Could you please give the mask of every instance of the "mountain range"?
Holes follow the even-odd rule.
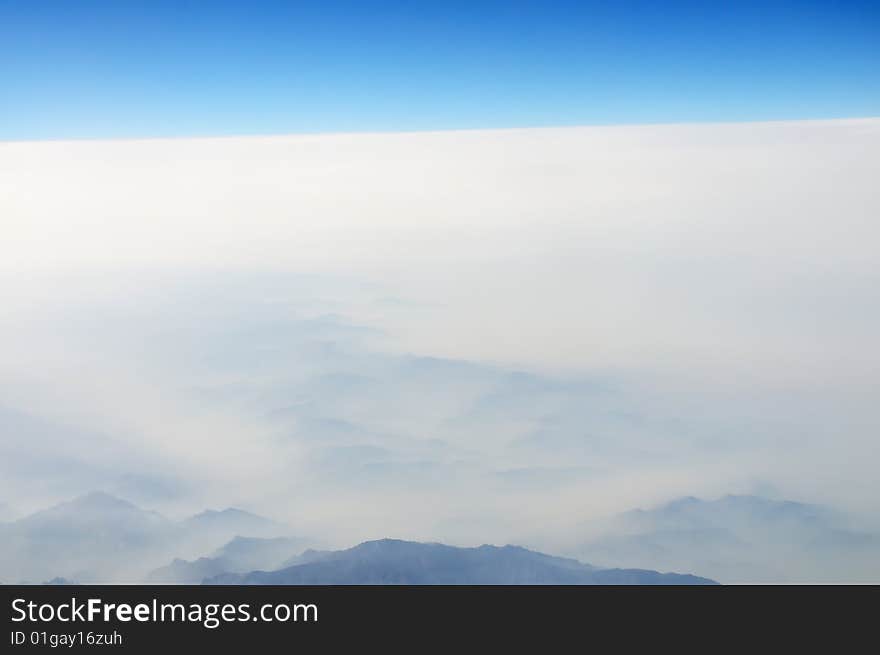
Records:
[[[310,542],[305,539],[284,537],[270,538],[240,537],[236,536],[210,556],[202,557],[192,561],[176,558],[169,564],[150,572],[145,580],[150,583],[177,584],[199,584],[205,579],[224,574],[244,573],[257,569],[273,569],[282,567],[304,549]]]
[[[728,583],[795,582],[859,582],[880,580],[880,535],[853,525],[848,517],[823,506],[751,495],[728,495],[711,501],[687,496],[648,510],[638,509],[621,514],[593,531],[600,535],[571,550],[572,554],[606,566],[614,566],[635,561],[646,567],[675,570],[684,565],[691,571]]]
[[[687,574],[669,574],[633,568],[599,568],[573,560],[555,557],[515,546],[466,548],[388,539],[366,542],[345,550],[323,551],[308,548],[315,541],[292,535],[289,527],[238,509],[208,510],[178,522],[105,493],[97,491],[0,526],[0,581],[20,583],[47,581],[52,584],[135,582],[192,584],[200,582],[246,584],[705,584],[713,581]],[[202,556],[185,559],[188,553],[209,553]]]
[[[514,545],[467,547],[379,538],[342,550],[315,550],[318,541],[298,535],[288,526],[239,509],[210,510],[176,521],[105,493],[95,492],[0,525],[0,583],[74,583],[145,582],[157,584],[616,584],[691,584],[753,582],[861,582],[880,579],[880,535],[853,525],[847,517],[826,507],[757,496],[725,496],[711,501],[687,496],[650,509],[636,509],[588,526],[591,536],[572,547],[555,550],[569,557],[557,557]]]
[[[192,556],[219,548],[241,535],[264,538],[290,535],[289,527],[241,510],[208,511],[181,521],[175,521],[103,492],[94,492],[10,522],[0,524],[0,582],[37,582],[59,578],[85,583],[93,582],[140,581],[152,570],[175,557]],[[251,561],[262,564],[262,560]]]
[[[538,584],[561,585],[628,584],[714,584],[711,580],[695,576],[635,569],[601,569],[570,559],[556,557],[509,545],[501,547],[488,545],[471,548],[462,548],[436,543],[423,543],[390,539],[363,542],[346,550],[304,553],[303,562],[275,571],[256,571],[241,575],[228,574],[209,578],[206,584],[289,585],[530,585]]]

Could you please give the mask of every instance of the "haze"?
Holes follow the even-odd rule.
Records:
[[[178,518],[211,505],[245,507],[339,546],[389,536],[467,545],[514,542],[558,551],[586,536],[590,521],[687,495],[759,494],[833,506],[869,526],[880,518],[880,479],[877,475],[880,389],[880,270],[877,265],[880,152],[880,119],[858,120],[240,138],[0,143],[0,499],[9,517],[100,488]]]

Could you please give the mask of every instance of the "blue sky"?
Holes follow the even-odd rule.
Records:
[[[562,2],[367,2],[204,2],[154,0],[150,2],[0,0],[0,136],[1,140],[443,129],[595,124],[805,119],[880,116],[880,7],[876,2]]]

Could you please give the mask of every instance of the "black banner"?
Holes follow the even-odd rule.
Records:
[[[466,587],[372,586],[353,587],[95,586],[1,586],[5,631],[0,652],[19,653],[70,650],[146,652],[177,652],[264,648],[331,648],[344,645],[412,651],[439,647],[468,652],[476,643],[502,648],[531,646],[546,652],[589,649],[612,645],[623,650],[695,647],[709,648],[732,644],[759,650],[773,644],[782,647],[805,644],[839,650],[874,642],[880,586],[594,587],[590,586]]]

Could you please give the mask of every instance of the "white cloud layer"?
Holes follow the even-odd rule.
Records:
[[[876,250],[880,239],[880,120],[182,140],[0,143],[0,419],[2,500],[19,512],[99,487],[172,512],[229,504],[246,505],[347,545],[354,538],[396,536],[464,543],[544,539],[573,530],[586,519],[686,494],[723,494],[772,485],[783,493],[878,517],[880,273]]]

